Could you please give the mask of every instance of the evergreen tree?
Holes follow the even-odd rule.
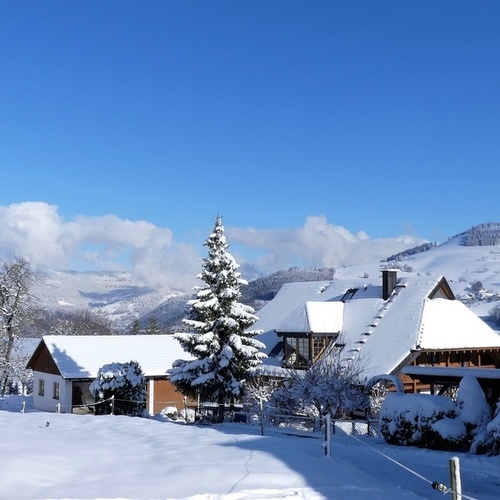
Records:
[[[155,316],[150,316],[148,319],[147,326],[145,332],[146,334],[151,335],[158,335],[162,333],[162,327],[158,320]]]
[[[89,387],[90,392],[93,394],[97,402],[102,404],[96,405],[96,414],[108,414],[112,413],[117,415],[139,416],[143,415],[146,405],[146,397],[147,397],[145,376],[138,362],[134,361],[123,363],[112,363],[102,366],[99,370],[96,378]],[[114,398],[113,403],[111,399],[112,395]]]
[[[138,319],[135,319],[132,323],[129,328],[129,335],[137,335],[141,334],[141,332],[140,323]]]
[[[222,422],[225,401],[241,397],[244,393],[244,381],[250,369],[260,364],[265,354],[258,351],[266,346],[254,338],[260,331],[247,331],[258,318],[254,314],[254,309],[239,302],[241,295],[240,286],[246,284],[237,270],[239,266],[229,252],[221,217],[218,216],[212,233],[204,243],[208,250],[208,257],[202,260],[202,272],[196,277],[204,282],[204,286],[195,287],[195,298],[188,302],[188,318],[183,321],[193,329],[195,333],[180,333],[175,336],[185,351],[191,355],[194,360],[177,360],[169,372],[169,379],[183,394],[194,396],[199,395],[202,399],[215,401],[219,403],[218,421]]]

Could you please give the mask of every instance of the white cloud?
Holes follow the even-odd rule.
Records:
[[[106,215],[98,217],[86,217],[80,216],[69,222],[62,221],[56,206],[41,202],[24,202],[0,208],[0,229],[2,236],[0,243],[0,252],[5,259],[14,256],[24,257],[30,260],[35,268],[48,269],[58,269],[67,268],[81,270],[116,270],[125,269],[133,272],[137,279],[146,281],[152,285],[163,285],[168,287],[186,289],[194,284],[194,277],[199,271],[198,255],[194,249],[184,244],[175,242],[170,229],[158,227],[146,221],[133,221],[121,219],[113,215]]]
[[[175,241],[171,229],[158,227],[146,221],[133,221],[121,219],[114,215],[91,217],[80,216],[66,222],[58,213],[58,207],[42,202],[24,202],[0,208],[0,254],[5,258],[16,256],[28,258],[35,268],[47,269],[102,270],[130,270],[137,279],[155,285],[188,290],[196,283],[195,277],[200,271],[199,255],[194,246]],[[408,236],[384,239],[371,239],[364,231],[354,234],[342,227],[330,224],[324,216],[309,216],[302,227],[278,230],[262,230],[251,228],[226,227],[226,234],[235,258],[242,266],[243,276],[249,279],[293,266],[316,267],[336,267],[342,265],[372,263],[399,251],[421,244],[423,240]]]
[[[251,263],[239,261],[245,267],[259,270],[265,274],[293,266],[316,267],[336,267],[342,265],[370,263],[377,262],[397,252],[422,244],[425,240],[409,236],[400,236],[395,238],[377,239],[372,239],[363,231],[354,234],[343,227],[334,225],[328,222],[325,216],[308,216],[303,227],[278,230],[260,230],[252,228],[226,228],[226,233],[229,241],[233,244],[249,248],[260,253]]]
[[[35,264],[42,263],[49,265],[56,263],[61,264],[65,262],[67,257],[74,250],[69,239],[65,236],[64,225],[57,212],[57,207],[41,202],[26,202],[11,205],[7,207],[0,207],[0,230],[2,236],[0,240],[0,252],[5,256],[11,254],[27,258]]]

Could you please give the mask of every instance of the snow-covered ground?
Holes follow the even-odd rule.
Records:
[[[97,416],[46,413],[31,410],[28,398],[26,413],[20,413],[21,400],[18,396],[0,400],[0,424],[2,459],[0,470],[0,499],[190,499],[194,500],[347,499],[441,498],[444,494],[431,488],[434,480],[450,486],[448,467],[451,456],[459,456],[463,491],[467,497],[481,499],[498,499],[500,488],[500,458],[432,451],[409,447],[388,446],[382,439],[371,437],[333,436],[331,457],[326,458],[323,453],[321,435],[298,437],[268,427],[263,438],[258,426],[228,423],[210,426],[187,426],[158,420],[118,416]]]

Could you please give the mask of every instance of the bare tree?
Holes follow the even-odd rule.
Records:
[[[292,378],[280,389],[275,392],[274,397],[281,402],[291,401],[294,407],[292,411],[296,408],[315,417],[321,417],[327,414],[337,417],[355,410],[367,408],[368,404],[361,377],[364,370],[364,362],[359,358],[355,360],[345,360],[341,358],[339,349],[334,347],[309,369],[302,371],[291,369]]]
[[[48,325],[49,333],[53,335],[111,335],[116,333],[111,322],[102,316],[86,309],[72,311],[57,311],[50,313],[46,316],[46,321]]]
[[[283,386],[284,381],[284,377],[270,377],[265,375],[261,375],[258,371],[254,371],[251,375],[244,380],[244,384],[246,389],[247,399],[250,403],[268,402],[277,389]]]
[[[0,361],[1,365],[0,394],[5,395],[8,386],[11,369],[12,357],[15,341],[19,336],[22,330],[22,326],[30,322],[36,310],[31,292],[32,287],[37,279],[28,261],[22,258],[17,258],[12,261],[2,261],[0,265]]]

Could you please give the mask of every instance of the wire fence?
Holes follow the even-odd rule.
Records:
[[[373,452],[377,453],[383,457],[387,460],[393,463],[422,480],[429,484],[432,488],[444,494],[452,494],[454,498],[462,498],[468,500],[479,500],[474,497],[469,496],[464,494],[460,491],[457,491],[452,488],[447,487],[444,483],[436,481],[432,481],[416,471],[370,445],[370,444],[360,439],[354,435],[349,436],[373,451]]]
[[[142,404],[146,405],[146,400],[139,401],[129,400],[118,398],[112,396],[106,399],[94,402],[88,402],[80,404],[63,404],[60,402],[55,403],[52,405],[44,405],[44,410],[53,412],[58,413],[70,413],[77,409],[87,410],[90,412],[95,412],[95,408],[103,405],[110,404],[113,406],[116,402],[120,402],[136,404]],[[26,402],[22,401],[21,413],[25,413],[27,409],[26,406]]]

